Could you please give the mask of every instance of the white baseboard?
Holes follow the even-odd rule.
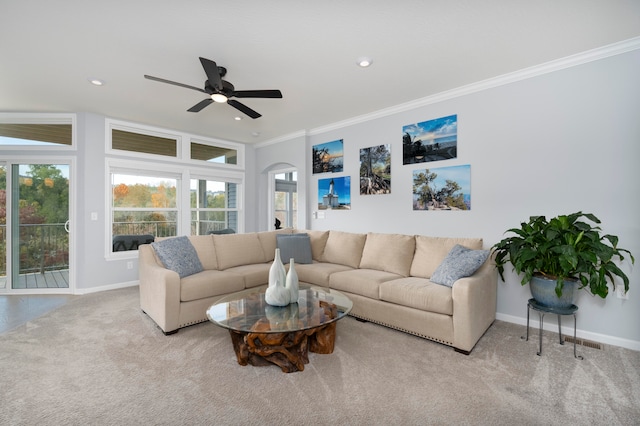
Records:
[[[637,351],[640,351],[640,341],[635,341],[597,333],[590,332],[585,330],[577,329],[576,332],[577,337],[595,342],[621,347]],[[526,326],[526,318],[497,313],[496,319],[507,322]],[[562,334],[572,337],[574,332],[573,327],[573,319],[567,315],[562,322]],[[550,320],[544,322],[543,330],[558,333],[557,319],[550,317]],[[539,328],[538,314],[531,314],[529,328],[534,328],[536,333]]]
[[[134,281],[112,284],[104,286],[88,288],[78,289],[77,288],[74,294],[81,295],[89,294],[94,293],[111,290],[137,286],[139,285],[139,279]]]

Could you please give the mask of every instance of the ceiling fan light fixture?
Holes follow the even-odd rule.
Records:
[[[227,96],[223,95],[225,94],[216,93],[214,94],[212,94],[211,97],[214,102],[221,103],[226,103],[228,100]]]
[[[359,57],[356,62],[358,66],[365,68],[370,66],[372,64],[373,60],[369,57]]]

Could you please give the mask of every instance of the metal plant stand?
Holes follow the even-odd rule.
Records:
[[[541,356],[542,352],[542,342],[543,320],[545,314],[548,313],[556,314],[558,319],[559,339],[559,344],[563,346],[564,342],[562,337],[561,324],[561,317],[567,315],[573,315],[574,321],[574,333],[573,340],[574,358],[582,360],[584,356],[578,356],[576,353],[576,333],[577,323],[576,312],[579,308],[575,305],[572,305],[566,308],[553,308],[542,305],[532,298],[528,300],[527,309],[527,330],[526,339],[528,342],[529,336],[529,328],[530,310],[532,309],[538,312],[540,320],[539,323],[539,350],[536,355]]]

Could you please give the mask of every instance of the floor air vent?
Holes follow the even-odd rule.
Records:
[[[581,345],[583,346],[601,350],[602,349],[602,345],[600,343],[587,340],[578,338],[574,339],[575,338],[568,336],[564,336],[564,342],[573,343],[574,343],[574,340],[577,345]]]

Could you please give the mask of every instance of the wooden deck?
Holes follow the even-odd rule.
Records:
[[[69,270],[58,270],[56,271],[48,271],[44,273],[37,273],[21,274],[18,279],[18,282],[13,285],[13,289],[27,289],[50,288],[69,288]],[[7,277],[0,277],[0,289],[5,289],[8,281]]]

